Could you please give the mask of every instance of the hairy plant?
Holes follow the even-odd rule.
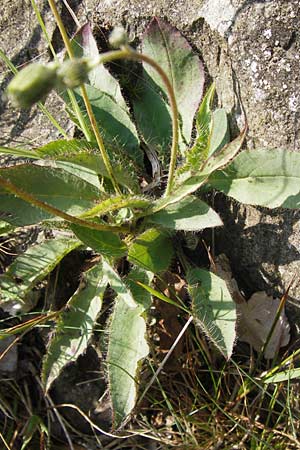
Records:
[[[246,126],[236,138],[230,142],[225,109],[212,110],[214,86],[209,89],[203,99],[204,73],[202,64],[182,35],[167,23],[153,18],[144,35],[141,53],[130,47],[123,29],[113,31],[110,41],[115,50],[100,54],[88,23],[70,42],[54,3],[48,0],[65,43],[67,54],[63,62],[56,60],[47,64],[33,63],[18,73],[8,86],[8,95],[19,107],[29,107],[55,89],[64,101],[71,118],[84,137],[57,140],[31,150],[0,147],[0,154],[8,154],[16,158],[15,165],[0,168],[0,208],[1,226],[21,227],[36,224],[56,231],[56,237],[31,246],[16,258],[0,278],[1,303],[12,302],[25,311],[30,309],[31,291],[74,249],[91,249],[98,255],[82,275],[78,289],[62,310],[48,313],[20,326],[1,331],[1,337],[23,331],[39,323],[56,320],[56,331],[43,362],[42,378],[46,392],[66,365],[76,360],[86,349],[102,307],[103,298],[108,286],[116,294],[107,327],[108,333],[106,355],[107,378],[113,410],[113,428],[120,428],[135,405],[141,360],[146,357],[149,351],[146,335],[146,319],[153,294],[167,301],[165,297],[151,287],[152,279],[168,269],[178,252],[174,237],[178,231],[190,233],[222,225],[220,217],[201,197],[202,190],[216,189],[241,202],[260,206],[298,208],[300,155],[280,150],[261,149],[240,151],[246,134]],[[226,359],[230,358],[236,337],[235,329],[236,315],[235,304],[224,281],[210,271],[186,265],[186,273],[191,305],[177,305],[191,314],[197,324]],[[117,60],[128,60],[134,63],[142,63],[141,73],[129,107],[118,82],[104,65]],[[145,152],[152,168],[152,177],[145,165]],[[196,123],[196,138],[192,134],[194,119]],[[19,157],[26,158],[26,162],[18,163]],[[168,171],[161,163],[168,164]]]

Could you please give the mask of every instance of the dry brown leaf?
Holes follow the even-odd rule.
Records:
[[[238,324],[238,336],[240,340],[249,343],[256,351],[260,351],[265,343],[275,319],[280,303],[280,299],[275,299],[269,296],[264,292],[255,292],[247,302],[237,305],[237,309],[239,317]],[[290,327],[286,316],[284,310],[282,310],[269,342],[265,350],[264,355],[265,359],[272,359],[280,349],[288,344],[290,339]]]
[[[257,351],[261,350],[267,339],[275,319],[278,308],[280,303],[280,299],[274,299],[263,292],[255,292],[247,302],[242,295],[235,280],[232,276],[230,265],[227,256],[221,253],[215,260],[210,269],[225,281],[230,292],[237,305],[238,318],[237,327],[237,335],[240,340],[248,343]],[[273,359],[280,348],[286,346],[290,339],[290,327],[283,308],[270,340],[265,350],[264,355],[265,359]]]

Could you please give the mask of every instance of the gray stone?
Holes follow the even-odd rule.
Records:
[[[31,5],[31,1],[7,0],[1,5],[0,28],[1,43],[0,48],[19,70],[30,61],[49,61],[50,52]],[[12,106],[7,100],[5,92],[8,83],[12,77],[11,71],[0,57],[0,145],[9,146],[36,147],[60,136],[58,131],[44,114],[35,106],[29,110],[21,110]],[[58,110],[60,112],[58,120],[63,127],[67,126],[68,120],[66,115],[62,113],[62,101],[53,93],[47,100],[45,105],[56,119]],[[53,38],[56,27],[55,22],[46,0],[38,0],[36,2],[44,19],[49,37]]]

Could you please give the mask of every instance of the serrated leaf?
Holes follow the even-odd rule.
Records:
[[[60,316],[57,326],[55,335],[50,344],[43,362],[42,375],[43,382],[47,391],[66,365],[76,360],[86,349],[92,336],[94,326],[97,318],[101,310],[103,295],[107,285],[107,281],[102,270],[102,264],[100,263],[91,269],[83,274],[80,286],[77,291],[69,301],[66,308]]]
[[[189,270],[187,277],[189,287],[188,289],[193,301],[193,314],[196,322],[211,342],[216,346],[226,359],[230,358],[235,340],[236,334],[235,328],[236,324],[236,310],[235,303],[232,298],[224,280],[223,280],[211,272],[197,268]]]
[[[150,228],[136,238],[130,246],[128,254],[128,259],[132,262],[154,273],[158,273],[167,269],[171,262],[174,252],[171,239],[164,233],[154,228]]]
[[[148,355],[149,349],[146,339],[146,324],[142,314],[148,306],[148,302],[143,298],[144,292],[142,293],[139,286],[134,286],[132,291],[127,288],[121,292],[117,286],[119,292],[115,300],[115,304],[108,331],[109,335],[107,353],[107,366],[110,395],[113,407],[113,420],[115,428],[119,427],[133,409],[135,405],[137,393],[137,378],[139,370],[140,361]],[[130,279],[127,280],[129,285],[135,281],[150,281],[149,275],[139,269],[130,274]],[[127,298],[135,296],[131,306],[130,305]],[[115,290],[114,283],[110,285]]]
[[[131,158],[138,166],[143,167],[143,153],[140,148],[138,135],[135,127],[127,111],[121,107],[106,93],[101,91],[90,85],[86,84],[86,91],[94,113],[96,120],[101,128],[100,129],[105,144],[110,147],[126,151],[127,156]],[[84,110],[84,101],[80,89],[76,88],[74,91],[76,98],[81,109]]]
[[[198,135],[197,137],[197,141],[201,147],[205,148],[207,147],[208,139],[210,132],[211,119],[212,109],[212,103],[214,98],[215,92],[215,85],[216,84],[212,83],[205,95],[201,103],[198,111],[196,115],[196,127]]]
[[[115,102],[127,111],[129,110],[122,95],[119,83],[101,63],[88,73],[88,80],[90,85],[109,95]],[[92,33],[91,24],[85,23],[72,40],[71,43],[76,57],[98,58],[99,53],[96,41]]]
[[[101,193],[96,187],[77,177],[60,169],[26,164],[0,169],[0,176],[8,180],[20,189],[36,197],[36,198],[69,214],[76,215],[93,206],[94,201],[98,200]],[[31,205],[0,187],[0,215],[7,222],[18,226],[34,224],[53,217],[51,214]]]
[[[290,152],[283,150],[265,150],[248,150],[244,151],[233,160],[230,165],[223,170],[214,173],[209,180],[210,185],[242,203],[263,206],[271,208],[282,207],[294,209],[298,209],[300,205],[300,155],[295,152]]]
[[[196,231],[206,228],[218,226],[222,226],[222,221],[216,212],[205,203],[196,197],[191,195],[177,202],[170,205],[158,212],[152,215],[147,217],[148,221],[162,226],[166,228],[170,228],[175,230]]]
[[[81,245],[80,241],[64,237],[58,237],[54,240],[48,240],[40,244],[30,247],[21,255],[17,257],[4,274],[0,276],[0,296],[2,301],[13,300],[26,301],[26,296],[38,282],[45,278],[67,254]]]
[[[187,150],[185,156],[186,160],[183,166],[179,168],[179,173],[183,173],[187,171],[198,171],[206,160],[225,146],[229,141],[229,131],[226,110],[221,108],[212,112],[211,108],[215,90],[215,86],[213,83],[205,95],[198,112],[196,118],[197,138],[192,148]]]
[[[120,237],[118,235],[108,231],[103,231],[95,230],[85,227],[73,224],[71,224],[70,227],[75,234],[84,244],[103,255],[111,257],[120,257],[125,255],[127,250],[125,243],[121,241]]]
[[[154,18],[146,31],[142,44],[142,49],[143,53],[151,57],[163,68],[172,84],[175,94],[182,123],[182,135],[188,144],[190,140],[194,117],[202,96],[204,81],[204,74],[203,65],[186,40],[179,31],[166,22],[158,18]],[[145,64],[144,69],[152,79],[162,90],[166,95],[166,89],[158,73],[150,66]]]
[[[185,165],[188,169],[190,167],[196,169],[208,156],[209,137],[211,133],[211,125],[212,113],[211,109],[212,103],[214,96],[215,90],[215,86],[216,85],[212,84],[206,93],[202,101],[196,116],[196,121],[197,137],[195,143],[192,148],[187,150],[186,155],[186,161]]]

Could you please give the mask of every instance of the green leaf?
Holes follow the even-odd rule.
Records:
[[[149,208],[151,204],[149,200],[143,197],[128,196],[122,195],[124,196],[118,196],[110,197],[106,199],[99,203],[91,209],[87,211],[80,216],[82,218],[89,218],[97,216],[101,217],[106,214],[119,210],[123,208],[136,209],[145,209]]]
[[[128,108],[122,95],[119,83],[102,64],[98,64],[94,69],[89,72],[88,77],[89,84],[95,88],[107,94],[120,106],[128,112]],[[76,57],[98,58],[99,53],[96,41],[93,36],[90,24],[86,22],[72,40],[71,43]]]
[[[36,197],[36,198],[69,214],[76,215],[92,207],[101,194],[100,190],[83,180],[61,169],[57,169],[35,165],[25,164],[21,165],[0,169],[0,177],[7,179],[20,189]],[[51,214],[39,209],[20,199],[2,188],[0,188],[0,216],[7,222],[18,226],[34,224],[53,217]]]
[[[132,262],[152,272],[157,273],[164,271],[169,267],[174,253],[171,239],[164,233],[154,228],[150,228],[136,238],[129,248],[128,259]]]
[[[215,90],[215,85],[212,84],[205,96],[200,106],[196,119],[197,137],[195,143],[192,148],[187,149],[185,156],[186,160],[183,166],[179,168],[178,172],[183,173],[189,171],[198,171],[208,158],[221,149],[229,142],[229,133],[227,117],[225,109],[218,109],[212,112],[211,108]]]
[[[105,144],[110,147],[125,151],[127,155],[141,167],[143,167],[143,153],[140,148],[138,135],[135,127],[127,111],[118,105],[109,95],[87,84],[85,86],[90,103],[97,122],[101,126],[100,130]],[[84,110],[84,103],[80,89],[76,88],[74,91],[76,98],[81,109]]]
[[[154,17],[147,30],[142,43],[142,52],[155,60],[160,65],[167,75],[172,84],[175,94],[182,123],[182,134],[186,142],[189,143],[191,136],[194,116],[196,112],[202,96],[204,81],[204,74],[203,65],[186,40],[179,31],[160,19]],[[166,88],[157,72],[150,66],[145,64],[144,68],[147,73],[166,95]]]
[[[215,93],[215,85],[216,84],[212,83],[205,95],[201,103],[198,111],[196,117],[196,127],[198,135],[197,138],[197,142],[202,148],[206,148],[208,143],[208,139],[210,134],[211,125],[212,105]]]
[[[267,376],[262,379],[263,383],[267,384],[272,383],[278,383],[291,380],[300,378],[300,368],[292,368],[282,371],[280,371],[271,376]]]
[[[86,349],[92,336],[94,326],[97,318],[101,310],[103,295],[107,285],[107,280],[103,274],[101,262],[83,274],[81,283],[77,291],[69,301],[66,308],[60,316],[57,326],[55,335],[50,344],[43,362],[42,375],[43,382],[47,391],[66,365],[76,360]]]
[[[20,450],[24,450],[28,447],[27,446],[31,441],[35,433],[40,429],[48,435],[48,431],[42,420],[39,416],[35,415],[31,415],[31,416],[26,424],[25,428],[22,432],[23,436],[23,442],[22,446]]]
[[[19,158],[36,158],[38,157],[34,150],[29,150],[18,148],[11,148],[0,146],[0,154],[7,154],[15,156]]]
[[[295,152],[290,152],[283,150],[267,150],[248,150],[244,151],[234,159],[230,165],[223,170],[215,173],[210,177],[209,182],[212,187],[217,189],[243,203],[255,205],[264,206],[271,208],[282,207],[294,209],[298,209],[300,205],[300,155]]]
[[[244,141],[247,129],[246,125],[238,136],[219,151],[211,155],[204,163],[199,172],[203,175],[209,175],[215,171],[227,165],[237,154],[240,150]]]
[[[211,133],[212,119],[212,113],[211,108],[215,92],[215,86],[213,83],[208,90],[200,106],[196,116],[196,121],[197,137],[194,146],[186,152],[186,161],[185,165],[192,168],[197,169],[202,162],[207,159],[209,151],[209,137]]]
[[[126,278],[126,284],[130,290],[136,303],[145,310],[149,309],[152,303],[152,297],[151,293],[146,291],[139,283],[149,286],[153,279],[154,275],[152,272],[144,270],[140,267],[134,266],[129,273]]]
[[[152,215],[147,217],[147,221],[169,228],[177,230],[196,231],[206,228],[218,226],[222,226],[222,222],[217,213],[205,203],[196,197],[191,195],[179,201],[168,206],[162,210]]]
[[[143,71],[142,78],[137,83],[136,93],[132,99],[134,115],[138,129],[141,134],[146,145],[152,149],[161,157],[167,160],[169,156],[172,137],[172,129],[170,109],[158,88],[144,70]]]
[[[17,257],[4,274],[0,276],[0,296],[3,301],[13,300],[26,301],[26,296],[38,282],[45,278],[67,254],[81,245],[80,241],[64,237],[56,237],[56,240],[48,240],[40,244],[30,247],[21,255]]]
[[[211,132],[209,140],[208,157],[216,153],[226,145],[229,143],[230,137],[227,116],[226,110],[224,108],[220,108],[215,110],[212,114],[212,125]]]
[[[108,231],[100,231],[77,225],[71,223],[70,227],[75,234],[84,244],[103,255],[111,257],[120,257],[125,255],[127,248],[125,244],[121,240],[118,235]]]
[[[241,147],[245,138],[246,128],[245,128],[236,139],[235,139],[223,148],[217,153],[213,154],[202,166],[197,176],[194,171],[189,171],[180,175],[180,168],[179,168],[175,187],[170,195],[157,201],[153,209],[156,212],[162,210],[167,206],[180,201],[180,200],[196,191],[205,184],[208,180],[209,175],[219,168],[224,166],[237,154]]]
[[[140,361],[148,355],[149,349],[146,339],[146,324],[142,314],[148,305],[142,297],[138,287],[135,287],[132,292],[124,284],[120,290],[120,284],[115,282],[115,277],[109,280],[111,287],[118,293],[108,329],[107,367],[110,395],[113,407],[113,420],[115,428],[119,427],[133,409],[135,405],[137,393],[137,378],[139,370]],[[145,273],[135,271],[131,275],[131,280],[140,281],[145,280]],[[138,298],[133,298],[134,293]],[[127,300],[131,297],[131,303]],[[149,276],[146,276],[150,282]]]
[[[212,273],[202,269],[197,268],[189,271],[187,277],[189,287],[188,289],[193,301],[193,314],[196,322],[207,337],[219,350],[227,360],[231,356],[236,335],[235,329],[236,321],[236,308],[228,289],[224,280]]]
[[[154,203],[153,211],[156,212],[160,211],[164,209],[168,206],[180,201],[201,187],[207,180],[209,176],[205,175],[191,176],[185,179],[181,184],[177,186],[175,191],[170,194],[169,196],[162,198],[158,200]]]
[[[99,185],[98,174],[102,177],[109,178],[102,158],[96,144],[88,142],[82,139],[74,139],[70,140],[58,140],[47,144],[35,150],[37,157],[52,161],[56,161],[56,165],[88,181],[92,184]],[[118,183],[126,187],[131,191],[136,192],[140,191],[137,179],[135,172],[135,168],[131,167],[130,160],[126,158],[124,154],[118,160],[116,155],[109,154],[113,166],[114,174]],[[128,170],[124,171],[124,162]],[[93,180],[85,178],[93,176]]]

